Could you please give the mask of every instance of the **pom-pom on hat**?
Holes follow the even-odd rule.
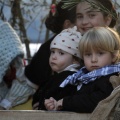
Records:
[[[54,38],[52,42],[51,41],[50,49],[55,48],[60,49],[64,51],[70,53],[68,54],[72,54],[72,55],[80,58],[80,56],[78,48],[79,42],[81,38],[81,36],[80,32],[77,31],[77,27],[75,25],[73,28],[69,28],[64,30]]]
[[[6,73],[6,72],[9,67],[11,62],[18,56],[24,57],[22,56],[24,56],[23,47],[22,49],[22,44],[17,34],[13,28],[12,28],[8,22],[6,22],[0,21],[0,83],[1,83],[3,78]]]

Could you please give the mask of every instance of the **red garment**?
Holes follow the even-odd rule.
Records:
[[[3,80],[4,80],[8,87],[9,89],[11,87],[12,83],[12,82],[16,77],[16,68],[12,66],[10,66],[10,69],[3,78]]]

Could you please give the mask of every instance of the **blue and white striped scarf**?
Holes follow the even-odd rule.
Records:
[[[82,84],[88,84],[90,82],[94,81],[98,78],[102,76],[111,75],[109,74],[120,72],[120,63],[117,63],[117,64],[106,66],[96,70],[90,71],[92,72],[87,71],[87,69],[85,67],[81,68],[78,72],[73,74],[73,75],[68,76],[61,84],[60,87],[64,87],[68,84],[76,85],[77,87],[77,91],[78,89],[79,91],[82,86]]]

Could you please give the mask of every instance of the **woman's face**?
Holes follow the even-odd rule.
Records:
[[[91,7],[89,3],[85,2],[82,2],[78,4],[76,10],[76,24],[78,28],[78,31],[82,32],[80,33],[83,34],[90,29],[97,26],[109,26],[109,25],[111,21],[111,17],[106,16],[105,18],[102,13],[103,12],[101,12],[96,9],[90,8]]]

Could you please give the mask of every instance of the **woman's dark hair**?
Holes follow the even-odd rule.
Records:
[[[111,1],[112,0],[94,0],[96,1],[102,5],[106,8],[112,13],[114,17],[112,17],[112,20],[109,26],[109,27],[113,28],[116,24],[117,19],[118,17],[115,9]],[[103,11],[103,15],[106,16],[109,14]]]
[[[46,20],[45,23],[46,27],[53,32],[57,34],[61,32],[63,29],[63,25],[65,20],[70,20],[71,23],[75,23],[76,13],[76,7],[73,8],[69,10],[67,9],[62,9],[62,5],[64,4],[62,1],[60,2],[56,5],[56,11],[55,15],[52,15],[51,10],[49,14],[49,15]]]

